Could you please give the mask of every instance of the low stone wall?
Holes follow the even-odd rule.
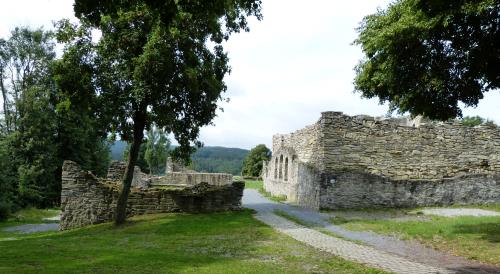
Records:
[[[178,185],[193,186],[200,183],[204,182],[216,186],[221,186],[228,185],[232,184],[232,175],[228,174],[218,173],[192,173],[176,172],[172,172],[158,177],[154,177],[149,180],[151,186],[174,185]]]
[[[472,174],[450,178],[431,180],[393,180],[367,173],[356,173],[348,172],[330,176],[323,176],[320,188],[320,209],[364,208],[381,207],[412,207],[446,205],[489,204],[500,204],[500,175],[478,174]]]
[[[234,210],[240,210],[244,186],[244,182],[235,182],[223,185],[213,185],[206,182],[202,182],[188,187],[170,186],[163,186],[151,187],[147,189],[133,188],[128,198],[127,215],[130,216],[143,214],[173,212],[210,212]],[[61,206],[62,212],[60,226],[62,230],[106,222],[113,219],[120,188],[120,182],[96,177],[89,172],[83,170],[75,163],[71,161],[65,161],[63,165],[62,176]]]

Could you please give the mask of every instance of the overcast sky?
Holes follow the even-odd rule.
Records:
[[[352,44],[357,35],[355,29],[364,16],[375,12],[377,8],[385,8],[390,1],[386,0],[358,0],[342,1],[320,0],[263,0],[263,21],[251,20],[251,32],[233,35],[225,46],[229,54],[232,72],[226,79],[228,90],[226,95],[231,101],[220,104],[224,109],[214,121],[215,125],[203,128],[200,139],[208,146],[218,146],[251,148],[260,142],[270,146],[273,133],[289,133],[317,121],[322,111],[341,111],[350,115],[363,114],[381,116],[387,113],[387,106],[378,104],[378,99],[361,99],[359,94],[353,92],[354,67],[362,56],[360,49]],[[43,26],[47,29],[52,27],[52,21],[64,18],[74,18],[72,8],[73,0],[17,0],[15,1],[2,1],[0,12],[0,37],[7,38],[11,29],[18,25]],[[496,91],[487,94],[477,108],[464,109],[464,115],[479,115],[500,123],[500,93]]]

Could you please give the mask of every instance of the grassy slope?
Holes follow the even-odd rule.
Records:
[[[41,233],[10,241],[0,241],[0,273],[71,273],[78,272],[109,273],[113,272],[120,273],[294,273],[317,272],[354,273],[383,273],[313,249],[275,231],[254,219],[250,211],[246,210],[241,212],[191,215],[187,214],[171,214],[149,215],[133,218],[130,223],[117,229],[110,224],[104,224],[63,232]]]
[[[245,188],[254,189],[258,190],[263,196],[273,201],[278,202],[282,202],[286,201],[286,196],[282,195],[278,196],[274,196],[270,193],[264,190],[263,185],[263,181],[256,181],[246,180],[245,183]]]
[[[467,216],[451,218],[432,216],[429,221],[410,220],[409,221],[361,219],[351,220],[343,218],[332,219],[332,222],[342,225],[348,229],[362,231],[370,230],[384,234],[395,234],[405,239],[415,239],[427,245],[443,251],[449,252],[456,255],[492,264],[500,265],[500,217],[471,217]],[[498,206],[489,206],[488,209],[498,209]]]

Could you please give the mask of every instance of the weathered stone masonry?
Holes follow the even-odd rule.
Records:
[[[209,175],[197,174],[199,180],[204,178],[210,180],[203,182],[196,182],[190,179],[185,179],[191,174],[185,174],[184,179],[178,184],[162,180],[162,177],[149,177],[141,173],[141,180],[135,181],[135,185],[132,189],[128,199],[127,216],[155,213],[174,212],[208,212],[234,210],[240,209],[244,186],[244,182],[232,182],[232,176],[229,181],[227,174],[216,174],[213,179]],[[113,217],[121,183],[118,179],[123,173],[119,163],[113,163],[107,179],[95,177],[92,173],[83,170],[75,163],[71,161],[65,161],[63,165],[62,178],[61,206],[62,212],[60,226],[62,230],[110,221]],[[183,178],[178,173],[175,178]],[[156,184],[154,180],[161,182]]]
[[[423,123],[419,121],[403,119],[380,119],[362,115],[351,117],[338,112],[324,112],[316,124],[288,135],[274,135],[273,140],[273,155],[263,172],[265,189],[275,195],[286,195],[289,200],[301,205],[314,208],[348,208],[382,206],[404,207],[449,204],[500,203],[500,131],[494,126],[465,127],[455,123]]]

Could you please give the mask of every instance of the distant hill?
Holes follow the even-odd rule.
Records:
[[[241,173],[243,162],[244,159],[249,152],[249,150],[237,148],[215,147],[206,146],[199,149],[191,156],[192,162],[192,169],[202,172],[225,173],[229,173],[235,175],[240,175]]]
[[[200,172],[223,173],[229,173],[235,175],[239,175],[241,172],[243,160],[249,152],[249,150],[237,148],[231,148],[216,146],[209,146],[198,149],[192,156],[192,165],[190,168]],[[123,160],[123,152],[127,146],[126,142],[117,140],[111,147],[111,158],[114,160]]]

